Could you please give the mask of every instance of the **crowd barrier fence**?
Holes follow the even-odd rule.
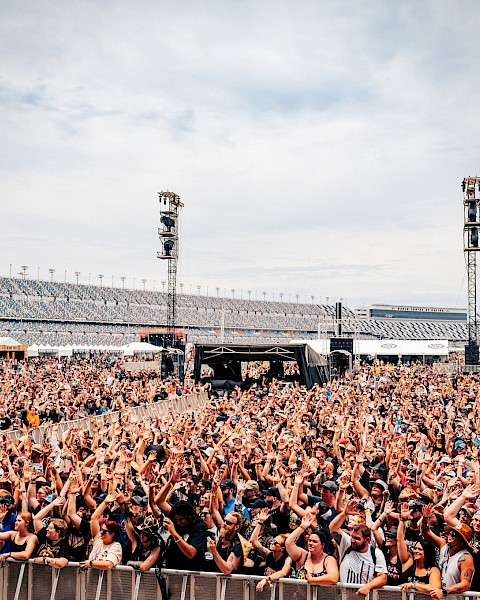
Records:
[[[142,405],[128,409],[129,414],[136,416],[141,421],[149,418],[154,419],[165,414],[170,410],[177,414],[181,414],[193,410],[201,410],[205,405],[208,399],[208,394],[205,392],[200,392],[178,396],[157,402]],[[79,419],[59,422],[58,433],[63,435],[66,431],[72,427],[77,427],[78,431],[88,429],[91,434],[92,428],[92,420],[89,416]],[[101,415],[96,415],[92,418],[100,425],[117,421],[127,411],[110,411]],[[51,425],[41,425],[30,432],[36,444],[43,444],[47,432],[51,429]],[[20,430],[15,430],[7,433],[14,439],[18,439],[25,434]]]
[[[458,362],[452,362],[448,363],[433,363],[433,369],[436,373],[446,375],[452,375],[460,373],[468,373],[466,374],[479,373],[480,371],[480,365],[466,365],[462,363]]]
[[[161,362],[157,360],[155,361],[143,361],[125,362],[122,366],[125,372],[135,371],[142,371],[159,370],[161,366]]]
[[[8,559],[0,572],[0,591],[2,600],[144,600],[165,600],[154,569],[144,573],[127,566],[120,566],[108,571],[100,571],[95,569],[81,570],[78,563],[70,563],[61,570],[31,561],[21,562]],[[256,590],[256,584],[262,577],[238,575],[225,576],[221,574],[162,569],[162,575],[170,600],[358,600],[356,592],[360,585],[345,585],[317,586],[308,584],[305,580],[291,579],[279,579],[271,587],[267,584],[261,592]],[[369,593],[369,600],[414,600],[416,594],[414,590],[403,592],[397,587],[386,586]],[[466,600],[479,598],[480,592],[468,592],[454,596]],[[419,599],[429,597],[417,593]]]

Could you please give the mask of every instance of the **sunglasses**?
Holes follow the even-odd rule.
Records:
[[[228,525],[237,525],[237,522],[227,521],[225,521],[225,524]]]
[[[202,514],[201,512],[201,517],[209,516],[211,514],[208,512],[203,512]]]
[[[101,534],[110,533],[108,529],[104,528],[101,528],[100,531]]]

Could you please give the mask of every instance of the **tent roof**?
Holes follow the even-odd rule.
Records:
[[[16,340],[10,337],[0,337],[0,346],[21,346],[22,344]]]
[[[162,352],[163,348],[146,342],[132,342],[120,348],[123,350],[138,352],[147,352],[145,353],[152,352]]]

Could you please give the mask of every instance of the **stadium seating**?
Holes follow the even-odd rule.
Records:
[[[60,345],[69,344],[101,344],[122,345],[138,339],[139,328],[165,326],[167,319],[167,297],[166,293],[143,290],[127,290],[112,287],[0,277],[0,336],[11,336],[23,343]],[[209,342],[218,340],[223,325],[225,342],[250,343],[254,340],[258,343],[286,342],[291,339],[306,339],[333,333],[334,325],[335,307],[331,305],[295,302],[271,302],[263,300],[231,299],[184,294],[178,294],[177,299],[177,326],[185,330],[190,342]],[[466,323],[454,321],[411,321],[403,319],[360,319],[344,306],[344,334],[365,338],[423,339],[447,339],[453,342],[463,342],[467,339]]]

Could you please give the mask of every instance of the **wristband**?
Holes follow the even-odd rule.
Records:
[[[179,537],[175,539],[174,537],[173,539],[175,543],[179,543],[179,541],[183,538]]]

